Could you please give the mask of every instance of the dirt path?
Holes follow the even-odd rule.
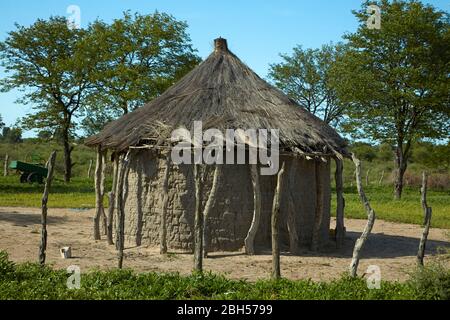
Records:
[[[57,268],[65,268],[71,265],[77,265],[81,267],[82,272],[95,268],[107,269],[116,267],[117,261],[114,246],[108,246],[105,240],[95,242],[92,238],[92,224],[93,210],[82,211],[69,209],[49,209],[47,262],[52,264]],[[422,228],[416,225],[392,223],[378,220],[364,250],[359,272],[361,275],[371,265],[378,265],[381,269],[383,280],[406,280],[411,269],[415,264],[415,257]],[[290,279],[309,278],[316,280],[329,280],[337,278],[346,271],[350,262],[354,242],[365,225],[365,220],[346,219],[347,237],[344,247],[338,251],[330,248],[316,255],[305,250],[300,256],[283,255],[281,259],[282,275]],[[18,262],[37,261],[40,226],[40,210],[36,208],[0,208],[0,250],[6,250],[12,260]],[[240,252],[233,253],[214,253],[204,263],[205,269],[224,274],[231,278],[244,278],[252,281],[270,277],[271,257],[269,253],[249,257]],[[170,254],[166,256],[159,255],[159,248],[144,248],[128,247],[125,252],[126,256],[123,266],[140,271],[153,271],[176,272],[187,274],[191,272],[193,259],[191,254]],[[427,261],[439,259],[450,269],[450,261],[449,256],[440,254],[444,248],[450,249],[450,230],[431,229],[427,249]],[[74,258],[67,260],[60,259],[59,248],[71,245]]]

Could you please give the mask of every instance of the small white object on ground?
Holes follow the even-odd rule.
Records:
[[[60,249],[61,258],[66,259],[67,259],[71,258],[72,254],[71,256],[71,247],[64,247]]]

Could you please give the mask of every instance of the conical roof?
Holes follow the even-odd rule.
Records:
[[[191,129],[195,121],[202,121],[204,130],[209,128],[226,129],[279,129],[280,144],[284,149],[316,154],[335,154],[348,155],[345,142],[333,128],[300,106],[286,95],[263,80],[228,49],[226,39],[215,39],[215,50],[209,57],[179,81],[158,97],[144,106],[110,123],[98,134],[87,139],[86,144],[90,146],[100,145],[104,148],[112,149],[119,152],[125,150],[129,147],[168,138],[167,133],[181,127]]]

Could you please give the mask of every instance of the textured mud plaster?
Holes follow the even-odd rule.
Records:
[[[137,245],[158,245],[160,217],[162,209],[162,190],[165,161],[156,157],[152,152],[145,150],[132,152],[130,159],[130,171],[126,183],[128,187],[125,202],[125,230],[126,240]],[[210,233],[209,251],[233,251],[242,248],[253,217],[253,192],[249,165],[224,165],[217,200],[213,207],[208,221]],[[281,224],[280,231],[282,248],[288,246],[289,240],[287,225],[288,205],[287,192],[291,192],[294,203],[297,229],[300,245],[307,245],[311,243],[316,201],[314,160],[295,159],[288,157],[279,160],[286,161],[288,177],[284,186],[281,209]],[[193,235],[195,200],[193,173],[192,165],[172,165],[170,170],[169,185],[169,199],[167,213],[167,233],[169,249],[179,249],[189,251],[193,250]],[[256,248],[270,248],[270,219],[276,176],[261,176],[260,180],[262,196],[262,218],[255,241]],[[319,166],[323,180],[324,190],[324,206],[322,226],[321,242],[325,242],[329,237],[330,217],[330,168],[329,161]],[[211,187],[214,167],[208,167],[203,199],[206,204]],[[297,169],[294,173],[290,168],[292,161],[297,161]]]

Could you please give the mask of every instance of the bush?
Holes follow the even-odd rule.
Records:
[[[6,280],[12,278],[15,270],[15,266],[13,262],[9,261],[8,253],[4,251],[0,251],[0,281]]]
[[[450,300],[450,271],[440,264],[435,263],[425,268],[419,267],[412,275],[408,284],[411,288],[418,299],[429,300]]]

